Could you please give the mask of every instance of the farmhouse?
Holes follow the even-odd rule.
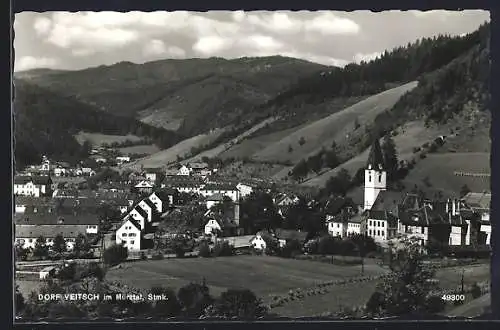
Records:
[[[39,276],[40,280],[45,280],[50,278],[54,276],[57,268],[54,266],[49,266],[44,268],[39,272]]]
[[[177,173],[177,175],[184,176],[190,176],[191,174],[191,170],[188,166],[184,165],[182,165],[179,169]]]
[[[267,246],[266,240],[274,240],[275,238],[272,234],[266,231],[260,231],[254,235],[250,240],[250,242],[253,248],[257,250],[264,250],[268,247]]]
[[[220,194],[228,197],[234,202],[239,202],[240,195],[238,190],[235,185],[230,184],[218,183],[208,183],[204,187],[200,189],[200,194],[205,197],[208,197],[216,194]]]
[[[144,175],[146,179],[147,180],[152,183],[154,184],[158,182],[161,178],[162,180],[163,171],[162,169],[156,168],[146,168],[142,171],[144,171]]]
[[[49,211],[32,214],[23,213],[23,214],[14,214],[14,221],[16,226],[49,226],[58,225],[62,226],[67,225],[71,226],[74,225],[80,225],[85,226],[85,230],[84,234],[97,234],[99,230],[99,224],[100,222],[98,216],[94,214],[79,214],[75,212],[74,214],[64,214],[52,212]]]
[[[224,201],[225,197],[227,198],[229,198],[221,194],[215,194],[206,198],[206,205],[207,209],[209,209],[213,207],[214,205],[222,203]]]
[[[14,196],[32,196],[36,197],[47,196],[52,196],[52,190],[51,186],[53,182],[50,176],[15,176],[14,181]]]
[[[53,246],[53,241],[56,236],[60,234],[65,240],[67,249],[72,251],[76,238],[81,234],[85,235],[87,231],[87,225],[77,224],[72,225],[64,224],[57,224],[55,225],[42,225],[38,226],[30,225],[16,225],[15,231],[16,243],[17,244],[24,248],[34,248],[35,246],[36,240],[42,237],[46,239],[45,243],[49,246]]]
[[[132,251],[136,251],[141,250],[141,240],[143,232],[143,229],[139,223],[131,217],[126,217],[121,224],[117,230],[115,239],[117,244],[123,244],[128,250]]]
[[[147,180],[143,180],[134,186],[138,191],[142,192],[151,193],[155,185]]]
[[[117,158],[116,156],[116,161],[118,165],[121,165],[125,163],[129,163],[130,161],[130,157],[128,156],[118,156]]]

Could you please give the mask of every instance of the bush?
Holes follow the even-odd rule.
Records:
[[[214,247],[213,251],[213,255],[216,257],[225,256],[231,256],[235,255],[235,251],[233,246],[228,243],[227,241],[222,241],[224,242],[217,243]]]
[[[416,153],[420,151],[422,149],[419,147],[414,147],[413,149],[413,153]]]
[[[154,253],[151,258],[153,260],[160,260],[164,259],[164,257],[163,253],[159,252],[155,253]]]
[[[421,158],[419,159],[425,159],[427,157],[425,153],[421,153],[419,157]]]
[[[108,265],[112,266],[116,265],[125,260],[128,258],[128,252],[127,248],[122,245],[113,245],[105,250],[103,254],[104,263]]]
[[[211,255],[210,247],[209,247],[208,243],[204,242],[199,246],[199,256],[205,258],[210,257]]]
[[[482,293],[481,289],[477,283],[474,283],[471,287],[471,291],[470,291],[473,298],[475,299],[479,298],[482,294]]]

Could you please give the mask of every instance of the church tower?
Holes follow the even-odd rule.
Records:
[[[386,190],[386,185],[387,173],[384,168],[384,162],[382,153],[381,148],[378,137],[375,138],[370,151],[367,164],[367,167],[365,171],[364,203],[364,210],[368,210],[372,207],[376,200],[380,192]]]

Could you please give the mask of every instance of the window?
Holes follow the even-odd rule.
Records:
[[[384,237],[384,231],[382,231],[381,234],[382,237]]]
[[[421,232],[423,235],[425,231],[425,227],[422,226],[421,228]]]
[[[135,237],[136,235],[136,233],[129,233],[129,235],[127,236],[131,237]]]
[[[371,175],[369,175],[368,180],[370,183],[372,179]]]
[[[380,236],[380,230],[377,230],[377,236]]]
[[[380,184],[381,180],[382,175],[380,173],[378,176],[378,181]]]
[[[122,237],[126,237],[127,235],[127,233],[122,233]]]
[[[33,239],[29,239],[29,243],[32,243],[33,241]]]
[[[133,245],[134,244],[134,240],[130,241],[130,244]]]
[[[371,227],[372,224],[372,220],[369,220],[369,224]]]
[[[381,226],[384,227],[385,227],[385,222],[382,222]]]

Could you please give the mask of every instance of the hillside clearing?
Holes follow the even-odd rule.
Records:
[[[149,155],[154,154],[161,151],[160,150],[156,145],[136,145],[138,146],[133,146],[121,148],[118,149],[121,154],[126,155],[136,154],[143,155],[145,154]]]
[[[406,124],[397,130],[398,134],[393,137],[397,150],[399,159],[408,161],[414,158],[418,161],[418,155],[413,153],[413,147],[420,147],[425,143],[431,142],[443,132],[437,127],[433,126],[433,127],[426,128],[423,122],[419,121],[414,121]],[[367,161],[370,148],[367,148],[366,150],[342,164],[336,168],[325,172],[302,183],[304,185],[323,186],[329,178],[336,175],[340,169],[344,168],[353,176],[359,168],[365,166]]]
[[[124,168],[135,165],[143,165],[144,167],[155,168],[159,168],[167,165],[176,162],[178,157],[184,157],[191,153],[192,148],[197,148],[210,143],[223,133],[224,129],[218,129],[206,134],[201,134],[182,141],[170,148],[158,152],[125,165]]]
[[[187,160],[183,161],[183,163],[187,163],[200,161],[203,157],[213,158],[218,156],[225,151],[230,149],[234,145],[240,143],[248,137],[257,131],[276,120],[276,118],[271,117],[257,124],[228,142],[221,144],[216,147],[209,150],[204,151],[191,158]]]
[[[270,145],[253,156],[254,159],[260,161],[277,161],[281,162],[288,161],[296,162],[305,157],[320,150],[323,146],[328,147],[335,141],[344,137],[353,130],[354,121],[357,119],[362,126],[365,123],[371,123],[377,115],[384,112],[392,107],[402,95],[411,90],[417,86],[417,81],[406,84],[369,97],[362,101],[329,116],[319,120],[305,127],[294,132],[288,136]],[[303,137],[306,141],[301,147],[298,142]],[[289,152],[290,145],[293,150]]]
[[[107,135],[98,133],[80,132],[75,136],[77,141],[82,145],[84,141],[88,141],[94,146],[99,146],[103,144],[111,144],[115,142],[122,143],[128,140],[133,142],[142,141],[140,137],[133,135],[128,135],[124,136],[120,135]]]

